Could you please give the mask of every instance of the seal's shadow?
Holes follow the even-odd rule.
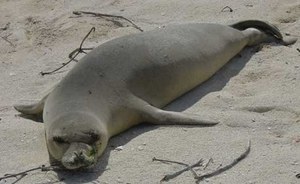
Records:
[[[193,105],[210,92],[219,91],[223,88],[232,77],[237,75],[244,67],[246,64],[255,53],[256,49],[255,47],[245,49],[241,52],[227,64],[210,79],[204,83],[198,86],[192,90],[168,105],[165,109],[175,111],[182,111]],[[114,148],[120,146],[125,145],[131,140],[141,134],[150,131],[155,130],[159,126],[155,126],[146,124],[141,124],[126,131],[111,139],[108,144],[107,148],[103,155],[98,162],[96,166],[92,170],[88,170],[80,172],[58,172],[59,178],[64,178],[64,182],[67,183],[72,184],[88,182],[95,183],[99,183],[95,181],[106,169],[108,163],[110,152],[114,150]]]
[[[185,110],[190,107],[194,104],[198,102],[201,98],[205,96],[209,93],[218,91],[222,90],[231,78],[237,75],[243,69],[246,64],[251,58],[258,50],[261,46],[254,46],[252,47],[246,48],[233,58],[208,80],[177,99],[169,104],[165,109],[168,110],[180,112]]]

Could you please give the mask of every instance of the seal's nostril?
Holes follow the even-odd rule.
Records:
[[[83,153],[83,151],[78,152],[80,153],[76,152],[73,152],[76,157],[74,159],[75,162],[83,162],[81,161],[85,160]]]

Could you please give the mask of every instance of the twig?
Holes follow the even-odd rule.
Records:
[[[82,47],[84,42],[91,33],[95,31],[95,27],[92,27],[90,31],[88,33],[83,39],[81,43],[79,49],[79,53],[82,49]]]
[[[73,14],[78,15],[84,14],[88,14],[98,17],[110,17],[122,19],[127,21],[133,25],[133,27],[141,31],[142,33],[143,31],[143,29],[142,29],[138,26],[132,21],[122,16],[116,15],[107,14],[99,13],[84,11],[73,11]]]
[[[23,174],[25,175],[21,175],[18,179],[17,177],[17,181],[16,179],[12,184],[15,184],[27,175],[28,174]]]
[[[212,161],[213,163],[213,159],[211,157],[205,165],[204,164],[203,170],[205,170]]]
[[[11,35],[9,35],[5,37],[3,36],[1,36],[2,39],[9,43],[12,47],[16,48],[16,46],[10,41],[9,41],[7,37]]]
[[[77,60],[73,57],[75,53],[77,54],[79,52],[86,54],[88,54],[83,50],[92,50],[95,48],[78,48],[74,50],[69,54],[69,56],[68,57],[76,62],[78,62],[78,60]]]
[[[74,60],[76,61],[78,61],[74,59],[81,53],[87,53],[83,50],[91,50],[94,48],[82,48],[84,42],[91,33],[95,31],[95,27],[92,27],[90,31],[88,33],[83,39],[80,44],[79,48],[76,49],[69,54],[69,56],[70,60],[67,62],[62,64],[62,66],[52,71],[48,72],[40,72],[42,76],[44,75],[51,74],[59,70],[67,65]]]
[[[56,166],[49,166],[47,167],[44,165],[40,166],[35,168],[29,169],[19,173],[13,174],[6,174],[2,177],[0,177],[0,181],[4,179],[10,178],[14,177],[21,176],[22,178],[28,174],[28,172],[35,171],[35,170],[48,171],[52,170],[56,170],[59,168]]]
[[[195,167],[197,167],[202,166],[203,160],[204,159],[200,159],[198,162],[190,166],[188,165],[187,167],[172,174],[168,174],[164,176],[161,180],[161,182],[164,181],[168,181],[176,177],[185,172],[189,170],[193,173],[194,177],[197,177],[198,176],[196,172],[192,169]]]
[[[233,12],[233,9],[231,7],[227,6],[226,6],[220,11],[223,12],[227,9],[229,9],[229,12]]]
[[[42,76],[51,74],[59,70],[68,64],[72,61],[74,61],[72,60],[78,56],[80,52],[77,52],[73,58],[72,58],[67,62],[62,64],[62,66],[56,69],[49,72],[40,72],[40,73]]]
[[[185,166],[185,168],[176,172],[172,174],[165,175],[161,180],[161,182],[166,181],[168,181],[178,176],[184,172],[189,170],[193,173],[194,177],[197,177],[198,176],[194,169],[192,168],[202,166],[203,160],[204,159],[201,159],[196,163],[192,165],[189,165],[185,163],[176,161],[166,160],[162,159],[158,159],[154,157],[152,160],[153,161],[158,161],[164,163],[173,163]]]
[[[168,160],[160,159],[156,159],[158,158],[153,157],[152,161],[158,161],[164,163],[173,163],[186,166],[190,166],[189,165],[181,162]]]
[[[241,161],[242,160],[250,153],[251,145],[251,141],[249,141],[248,146],[248,147],[244,153],[243,153],[231,163],[212,172],[201,175],[197,177],[194,178],[198,180],[196,181],[199,182],[204,179],[207,178],[208,178],[218,175],[223,172],[231,168]]]

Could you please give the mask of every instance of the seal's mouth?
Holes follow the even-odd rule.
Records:
[[[96,163],[96,149],[92,146],[89,145],[85,143],[77,142],[73,142],[75,143],[71,143],[68,149],[63,156],[61,160],[63,166],[67,169],[73,170],[83,168],[88,168],[92,166]]]

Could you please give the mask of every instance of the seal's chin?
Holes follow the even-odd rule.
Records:
[[[75,169],[84,168],[88,168],[92,166],[96,163],[96,154],[95,149],[91,146],[85,143],[78,142],[75,142],[71,143],[68,149],[63,156],[61,160],[63,166],[67,169],[73,170]]]

